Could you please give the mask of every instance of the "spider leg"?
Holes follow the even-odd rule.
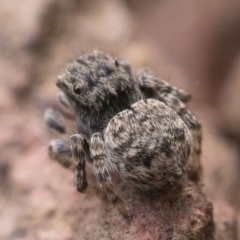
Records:
[[[164,93],[170,93],[174,96],[181,100],[182,102],[187,103],[191,98],[190,94],[189,94],[183,90],[171,85],[167,82],[157,77],[156,77],[148,70],[142,69],[144,70],[140,70],[139,74],[139,78],[138,80],[140,88],[146,98],[154,98],[159,99],[160,95]]]
[[[48,108],[45,112],[44,116],[44,120],[45,122],[48,126],[49,127],[62,134],[65,134],[66,132],[66,127],[65,120],[61,113],[57,111],[50,108]]]
[[[108,170],[107,157],[104,148],[104,142],[102,137],[100,133],[95,133],[91,138],[91,144],[90,148],[91,156],[93,159],[93,166],[95,170],[95,174],[98,182],[100,183],[100,187],[102,188],[103,192],[111,202],[113,206],[117,208],[119,212],[123,217],[127,217],[127,212],[125,208],[124,204],[122,200],[118,195],[111,180],[111,178]]]
[[[63,91],[59,91],[58,96],[59,102],[65,107],[71,109],[72,107],[66,95]]]
[[[86,162],[90,157],[89,150],[89,146],[86,140],[83,136],[79,134],[75,134],[70,137],[70,146],[72,153],[73,158],[73,162],[75,169],[75,173],[74,182],[76,186],[78,191],[84,193],[88,186],[88,183],[86,173]]]
[[[193,137],[193,145],[190,157],[190,161],[189,161],[191,165],[189,166],[190,170],[189,173],[189,177],[192,179],[198,179],[200,176],[201,170],[200,159],[201,151],[202,135],[202,131],[201,126],[196,117],[188,110],[187,109],[184,103],[171,93],[163,93],[160,97],[160,101],[164,102],[167,106],[174,110],[186,125],[191,132]]]
[[[72,155],[71,150],[68,143],[65,141],[61,139],[55,139],[50,142],[48,150],[48,155],[49,153],[50,158],[56,161],[66,168],[73,169]]]

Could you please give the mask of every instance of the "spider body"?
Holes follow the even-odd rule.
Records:
[[[49,156],[64,166],[73,168],[75,172],[75,184],[78,191],[85,192],[89,186],[86,174],[86,160],[92,163],[96,179],[103,192],[123,216],[127,215],[123,202],[112,183],[109,171],[116,169],[124,179],[131,182],[140,189],[148,191],[155,191],[167,188],[180,183],[193,172],[196,176],[199,169],[199,158],[201,151],[201,127],[197,120],[186,108],[185,104],[191,97],[184,91],[170,85],[166,82],[153,76],[149,71],[144,70],[139,74],[138,82],[133,79],[128,65],[117,61],[102,52],[95,51],[84,55],[68,65],[62,74],[58,77],[57,86],[61,89],[60,102],[72,109],[78,128],[78,132],[70,137],[70,144],[66,141],[58,139],[51,141],[49,148]],[[58,112],[49,109],[45,115],[45,121],[52,128],[63,133],[65,128],[63,118]]]

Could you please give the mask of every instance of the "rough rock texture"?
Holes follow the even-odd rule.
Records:
[[[150,195],[146,196],[136,193],[130,188],[125,191],[124,194],[130,215],[132,215],[132,221],[128,224],[120,219],[114,218],[115,211],[106,211],[110,214],[106,217],[105,224],[105,229],[109,229],[109,235],[110,239],[192,239],[213,239],[212,205],[203,194],[200,186],[193,183],[189,182],[185,189],[179,193],[175,191],[157,196],[152,196]]]
[[[235,72],[229,75],[234,56],[238,54],[239,23],[238,18],[240,9],[236,3],[221,0],[210,4],[191,2],[190,6],[180,2],[166,1],[151,2],[134,0],[120,1],[35,0],[37,1],[23,0],[16,9],[16,2],[5,0],[0,0],[0,120],[0,239],[38,239],[42,240],[103,239],[214,239],[240,240],[240,215],[239,210],[240,174],[238,146],[239,119],[238,112],[239,60],[235,64]],[[47,157],[47,145],[50,139],[58,136],[45,128],[42,119],[44,110],[48,107],[57,107],[55,80],[61,68],[70,59],[82,52],[95,48],[104,50],[115,56],[130,60],[134,73],[138,67],[149,66],[166,79],[194,94],[191,108],[203,124],[204,133],[202,162],[204,187],[199,183],[189,182],[182,192],[177,191],[162,193],[158,196],[139,193],[126,183],[117,182],[132,218],[129,223],[123,220],[109,202],[90,196],[78,194],[73,185],[72,174]],[[214,109],[205,103],[214,103],[219,107]],[[195,106],[205,102],[200,112]],[[226,138],[223,133],[228,133]]]

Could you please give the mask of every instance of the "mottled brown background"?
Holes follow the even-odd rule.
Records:
[[[57,106],[55,81],[58,74],[67,62],[83,52],[93,49],[99,49],[130,62],[135,74],[139,67],[146,66],[150,67],[160,76],[172,83],[189,91],[194,96],[190,108],[198,117],[203,126],[204,139],[202,156],[204,191],[214,207],[215,235],[216,239],[240,239],[240,103],[240,2],[236,0],[201,1],[169,0],[156,1],[138,0],[95,0],[91,1],[83,0],[0,0],[0,158],[0,239],[38,239],[42,240],[81,239],[187,239],[183,237],[175,238],[159,237],[157,232],[156,217],[161,222],[162,215],[156,216],[149,212],[148,225],[141,225],[142,215],[138,215],[133,222],[130,230],[126,231],[126,223],[116,224],[111,222],[121,223],[116,211],[99,199],[78,194],[72,183],[72,174],[47,158],[47,145],[50,139],[57,136],[47,130],[43,123],[42,118],[45,108]],[[105,211],[110,211],[112,215],[104,218]],[[128,200],[128,194],[132,190],[127,190],[124,196]],[[135,204],[134,197],[129,196],[128,205],[132,197]],[[141,209],[141,202],[137,206]],[[137,231],[138,228],[145,231]]]

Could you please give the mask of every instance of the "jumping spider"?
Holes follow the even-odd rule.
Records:
[[[63,72],[57,79],[57,85],[60,89],[59,99],[61,103],[71,109],[77,123],[78,132],[70,137],[70,142],[59,139],[50,141],[49,150],[49,156],[66,167],[73,168],[75,172],[75,184],[79,192],[86,192],[88,185],[85,166],[87,160],[92,163],[96,179],[102,191],[123,216],[128,216],[123,201],[117,193],[111,179],[109,172],[114,169],[126,180],[131,182],[144,191],[152,191],[164,189],[179,183],[194,171],[196,176],[199,169],[198,163],[201,150],[201,126],[193,115],[186,108],[185,103],[189,101],[190,95],[183,91],[156,77],[150,71],[141,70],[137,82],[132,76],[129,65],[123,62],[115,60],[109,56],[99,51],[94,51],[81,56],[74,61],[68,64]],[[45,120],[48,126],[62,133],[66,133],[66,128],[63,116],[58,112],[50,109],[45,112]]]

